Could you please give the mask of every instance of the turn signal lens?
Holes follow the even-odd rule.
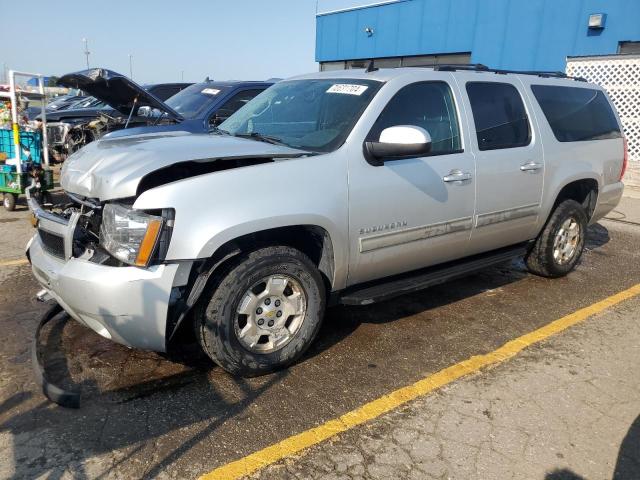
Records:
[[[153,253],[155,245],[160,233],[162,225],[162,221],[158,220],[151,220],[148,224],[147,230],[139,249],[139,252],[134,265],[141,266],[146,266]]]

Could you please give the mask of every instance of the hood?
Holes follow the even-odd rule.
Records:
[[[64,87],[80,89],[111,106],[125,115],[129,115],[133,106],[146,106],[157,109],[165,113],[170,117],[178,121],[182,120],[182,116],[151,93],[125,76],[111,70],[96,68],[63,75],[58,79],[57,84]]]
[[[167,132],[163,133],[140,135],[109,139],[104,138],[89,144],[67,158],[62,167],[60,182],[64,190],[84,197],[95,198],[101,201],[122,198],[135,197],[140,180],[150,173],[177,163],[188,162],[222,162],[229,160],[260,158],[288,158],[308,155],[309,152],[248,139],[208,134],[195,134],[184,132]]]

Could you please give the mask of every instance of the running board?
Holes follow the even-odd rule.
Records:
[[[529,243],[524,243],[515,246],[504,248],[435,266],[359,285],[346,289],[340,295],[337,302],[346,305],[365,305],[386,300],[401,295],[414,292],[458,278],[484,269],[497,264],[504,263],[525,255]]]

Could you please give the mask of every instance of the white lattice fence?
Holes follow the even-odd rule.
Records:
[[[566,72],[570,76],[581,77],[591,82],[601,85],[608,93],[616,107],[622,122],[624,131],[629,143],[629,159],[635,162],[640,162],[640,55],[620,55],[616,56],[576,58],[568,59]],[[633,167],[638,168],[640,164],[636,163]]]

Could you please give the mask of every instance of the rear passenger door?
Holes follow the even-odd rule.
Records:
[[[476,156],[477,182],[476,212],[470,246],[470,253],[477,253],[524,241],[535,236],[536,226],[540,211],[545,167],[541,142],[534,129],[534,123],[527,97],[513,84],[500,81],[482,81],[472,80],[465,82],[462,90],[466,91],[472,131],[472,145]]]

